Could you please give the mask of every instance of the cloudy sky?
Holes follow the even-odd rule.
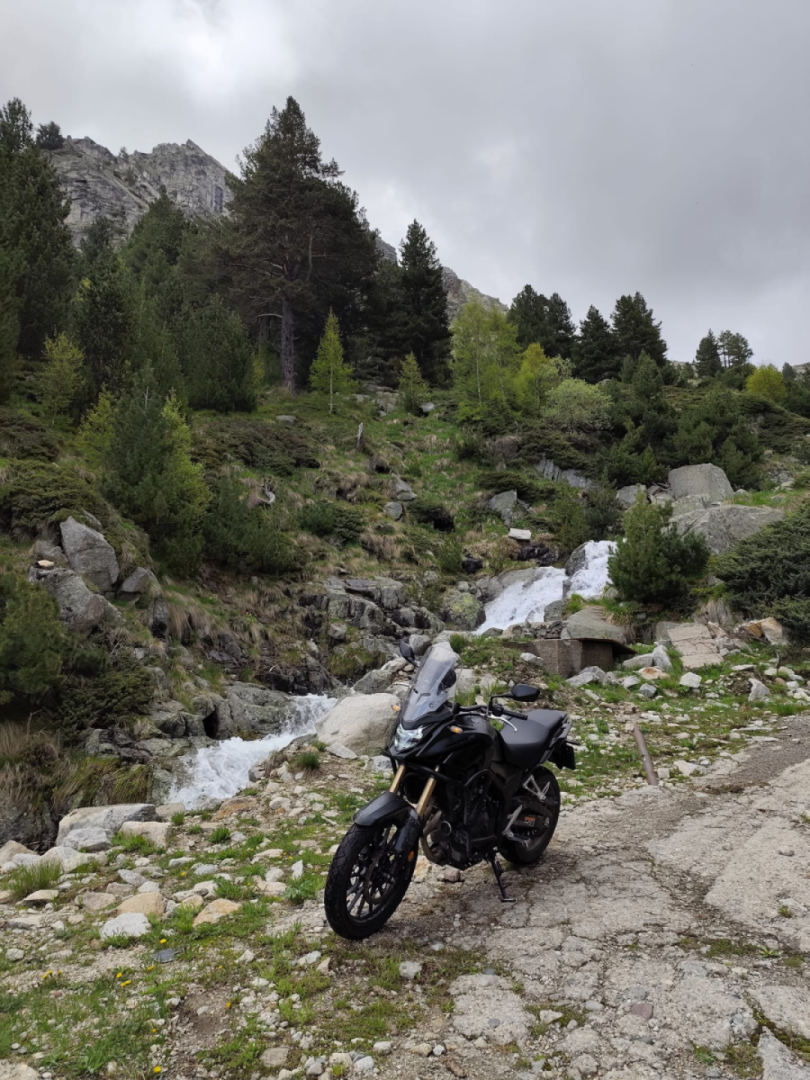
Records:
[[[810,2],[804,0],[404,0],[0,0],[0,100],[21,96],[38,122],[56,119],[66,134],[91,137],[111,148],[150,149],[158,142],[194,140],[231,169],[239,152],[261,132],[271,108],[291,94],[301,103],[326,155],[336,157],[384,238],[396,244],[414,217],[424,223],[444,262],[483,291],[509,301],[524,284],[563,295],[579,320],[592,302],[608,315],[618,295],[640,290],[662,320],[672,359],[689,360],[706,328],[739,330],[749,337],[759,362],[810,362],[804,309],[810,288],[810,142],[806,129],[810,83]]]

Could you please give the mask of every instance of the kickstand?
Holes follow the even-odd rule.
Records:
[[[516,898],[507,895],[502,879],[502,869],[494,851],[489,853],[489,861],[494,873],[501,895],[501,903],[516,903]]]

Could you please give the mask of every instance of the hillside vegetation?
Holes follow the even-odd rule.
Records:
[[[29,791],[28,807],[142,797],[149,780],[138,761],[89,760],[78,752],[90,728],[133,730],[158,693],[182,701],[231,677],[298,692],[353,682],[389,658],[364,628],[334,626],[313,588],[330,577],[393,578],[430,629],[447,592],[461,577],[562,560],[586,540],[621,537],[626,522],[615,492],[626,485],[663,483],[672,467],[713,461],[724,470],[743,501],[794,504],[810,459],[810,380],[803,374],[753,366],[750,346],[739,333],[706,334],[691,365],[670,363],[660,324],[641,293],[619,298],[609,321],[592,307],[578,328],[558,294],[546,298],[527,284],[505,314],[471,301],[449,326],[440,262],[421,224],[410,225],[397,263],[383,260],[355,193],[343,185],[337,164],[325,161],[297,103],[290,98],[247,154],[227,219],[189,221],[163,194],[127,238],[100,218],[75,252],[64,222],[67,207],[45,151],[53,124],[35,134],[26,109],[14,100],[0,114],[0,666],[0,759],[8,784]],[[57,603],[27,573],[33,557],[51,563],[60,525],[70,518],[100,531],[114,550],[122,582],[139,567],[154,573],[154,584],[125,600],[109,592],[117,617],[83,635],[64,628]],[[788,564],[804,552],[806,511],[800,507],[787,534],[751,542],[718,570],[740,610],[783,617],[798,640],[807,635],[808,583],[776,568],[766,586],[749,587],[747,577],[776,543]],[[723,584],[663,592],[654,577],[619,598],[661,612],[668,602],[683,613]],[[511,490],[519,499],[507,516],[492,510],[489,500]],[[508,526],[531,529],[533,549],[507,538]],[[659,514],[634,543],[669,528]],[[560,475],[574,469],[578,488]]]

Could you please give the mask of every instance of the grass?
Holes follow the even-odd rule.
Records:
[[[176,812],[171,815],[171,824],[176,827],[180,827],[184,825],[185,821],[185,814],[182,812]]]
[[[294,766],[305,771],[314,771],[320,769],[322,762],[320,753],[315,750],[311,751],[303,751],[295,756],[294,761]]]
[[[324,882],[322,875],[306,871],[302,877],[289,883],[283,895],[285,900],[298,905],[302,904],[307,900],[314,899],[319,893],[323,886]]]
[[[58,862],[40,862],[34,865],[20,867],[8,874],[3,885],[8,888],[15,900],[22,900],[32,893],[40,890],[53,888],[61,875],[61,868]]]
[[[112,843],[114,847],[120,847],[124,853],[143,855],[144,856],[154,854],[160,850],[155,843],[144,836],[123,834],[119,832],[113,839]]]
[[[214,828],[209,835],[209,841],[214,844],[220,844],[227,843],[231,837],[231,830],[225,825]]]

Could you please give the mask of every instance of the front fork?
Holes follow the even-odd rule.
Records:
[[[405,865],[416,858],[419,840],[423,830],[423,826],[429,804],[434,792],[437,781],[431,776],[427,781],[416,807],[400,830],[395,842],[395,852],[400,865]],[[400,764],[398,767],[390,788],[391,793],[397,793],[405,774],[405,766]]]

